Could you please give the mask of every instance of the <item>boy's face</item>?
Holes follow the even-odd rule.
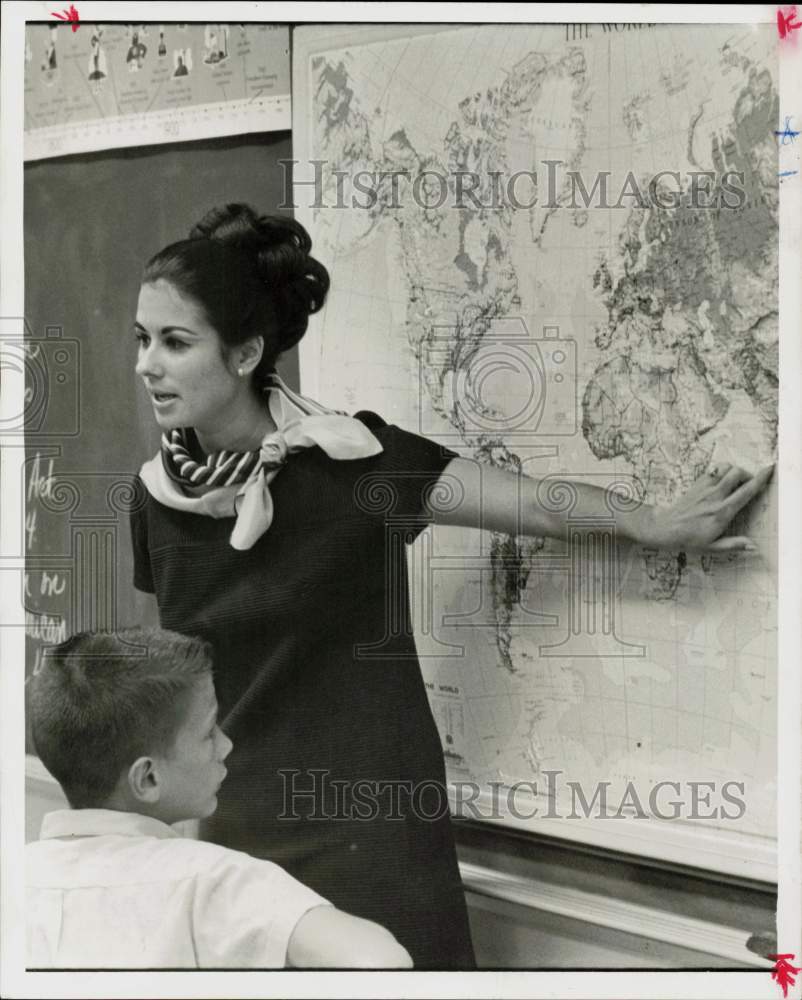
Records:
[[[210,816],[217,808],[217,793],[227,772],[223,762],[230,752],[233,744],[217,725],[217,703],[212,678],[210,674],[196,682],[187,698],[184,717],[176,736],[172,752],[155,758],[161,786],[158,808],[158,818],[169,824],[183,820]]]

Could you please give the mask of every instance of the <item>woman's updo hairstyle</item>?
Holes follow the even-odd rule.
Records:
[[[254,336],[263,336],[265,346],[261,360],[254,373],[254,383],[260,387],[273,370],[278,356],[298,343],[306,331],[309,317],[322,308],[330,284],[327,269],[310,255],[311,239],[301,224],[286,216],[259,215],[247,204],[229,204],[209,211],[191,231],[188,239],[172,244],[155,255],[145,267],[143,284],[164,280],[175,287],[179,293],[197,302],[227,348],[234,348]]]

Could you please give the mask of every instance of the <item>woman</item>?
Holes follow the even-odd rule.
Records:
[[[438,806],[445,781],[442,752],[418,665],[409,620],[403,547],[386,527],[387,514],[403,524],[407,542],[429,521],[561,537],[565,515],[541,507],[535,482],[487,468],[479,495],[472,463],[366,413],[349,418],[289,392],[273,372],[277,356],[297,343],[328,292],[328,272],[312,256],[306,230],[288,218],[260,217],[245,205],[211,211],[185,239],[162,250],[146,266],[137,310],[138,363],[162,436],[162,451],[140,471],[148,495],[132,518],[136,587],[156,593],[162,626],[206,638],[214,644],[221,718],[235,748],[217,812],[203,832],[208,838],[277,862],[343,909],[386,925],[411,954],[417,968],[470,968],[473,962],[467,918],[448,815]],[[675,506],[658,514],[644,505],[618,516],[618,534],[662,548],[747,549],[747,538],[719,538],[733,516],[766,483],[770,469],[752,478],[736,468],[722,468],[698,482]],[[602,490],[574,483],[577,513],[609,513]],[[463,502],[439,511],[436,499],[443,476],[462,481]],[[527,497],[519,512],[516,499],[522,486]]]

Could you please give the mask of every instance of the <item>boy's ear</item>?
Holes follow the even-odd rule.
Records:
[[[161,785],[155,762],[151,757],[139,757],[130,767],[128,771],[128,784],[131,792],[137,801],[150,804],[156,804],[160,799]]]

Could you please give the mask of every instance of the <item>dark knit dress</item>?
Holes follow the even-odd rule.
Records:
[[[214,645],[216,681],[222,726],[234,743],[216,814],[204,824],[204,838],[276,862],[343,910],[384,924],[409,951],[417,968],[472,968],[473,960],[467,917],[446,801],[442,749],[426,696],[411,630],[404,546],[424,528],[423,498],[454,454],[437,445],[363,414],[385,451],[367,459],[335,461],[317,447],[293,454],[270,486],[276,512],[270,529],[246,552],[228,545],[234,521],[172,510],[149,496],[132,517],[136,588],[156,594],[163,627],[207,639]]]

